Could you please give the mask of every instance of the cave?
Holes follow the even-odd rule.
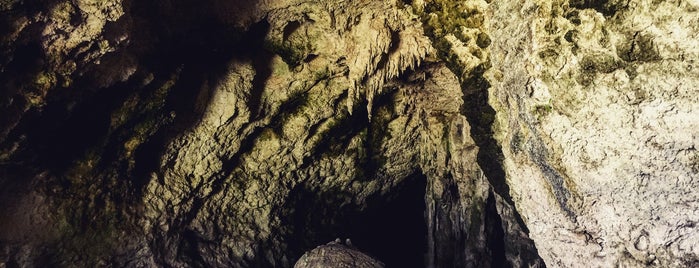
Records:
[[[427,227],[425,219],[425,203],[424,199],[427,179],[423,174],[417,173],[407,178],[398,186],[385,196],[378,197],[374,200],[370,200],[367,208],[362,211],[358,212],[356,216],[349,219],[346,229],[347,235],[351,240],[353,245],[375,257],[385,263],[387,267],[424,267],[427,250]]]
[[[317,245],[324,244],[339,238],[344,243],[346,239],[350,239],[352,246],[383,262],[388,267],[424,267],[427,250],[427,228],[425,216],[425,195],[427,179],[422,173],[418,172],[404,179],[387,194],[377,194],[371,198],[363,206],[349,204],[337,210],[338,206],[346,196],[338,192],[323,194],[311,191],[298,189],[290,195],[296,197],[291,204],[294,212],[288,217],[291,231],[288,235],[289,249],[298,258],[302,253],[312,249]]]
[[[696,242],[699,190],[699,106],[696,32],[699,6],[692,1],[620,0],[519,1],[185,0],[7,0],[0,5],[0,267],[348,267],[367,259],[366,267],[446,267],[610,267],[695,267],[698,262]],[[324,253],[339,257],[323,263]]]

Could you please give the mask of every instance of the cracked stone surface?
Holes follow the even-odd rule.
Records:
[[[586,1],[570,0],[484,1],[424,0],[402,1],[201,0],[195,1],[71,0],[26,1],[10,0],[0,6],[0,267],[73,266],[98,267],[384,267],[609,267],[690,267],[699,265],[699,190],[699,70],[699,4],[695,1]],[[331,242],[336,237],[350,237],[355,245]]]

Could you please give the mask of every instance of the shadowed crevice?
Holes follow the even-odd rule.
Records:
[[[617,0],[569,0],[569,6],[581,9],[593,9],[607,17],[611,17],[615,15],[615,14],[628,8],[629,1]]]
[[[503,229],[502,219],[497,210],[496,201],[493,193],[489,192],[485,208],[485,222],[484,222],[486,238],[486,246],[490,252],[491,260],[491,267],[507,267],[507,264],[505,250],[506,250],[505,243],[505,232]]]
[[[248,106],[252,114],[253,119],[264,117],[265,112],[260,106],[262,101],[262,97],[265,88],[266,82],[270,77],[272,73],[271,62],[274,54],[266,49],[253,49],[251,52],[252,63],[255,70],[255,75],[252,82],[252,88],[250,92],[250,97],[248,102]],[[264,46],[264,39],[269,31],[270,24],[265,20],[264,20],[256,24],[251,28],[249,42],[251,42],[251,48],[257,47],[259,48]]]
[[[491,84],[482,76],[486,69],[481,65],[474,70],[462,84],[463,98],[464,103],[462,107],[461,112],[467,119],[471,127],[471,135],[479,149],[477,157],[478,163],[495,192],[499,195],[509,204],[514,207],[514,202],[510,194],[510,188],[506,181],[506,174],[503,167],[504,156],[501,148],[494,136],[492,126],[495,120],[496,112],[488,103],[488,90]],[[517,220],[525,231],[528,233],[527,227],[517,213]]]
[[[467,119],[471,127],[471,136],[479,149],[477,160],[480,167],[492,188],[494,193],[490,193],[486,204],[486,224],[487,245],[490,251],[493,267],[501,267],[509,265],[505,260],[506,253],[518,251],[524,249],[532,249],[534,254],[518,255],[525,261],[529,263],[543,263],[532,240],[528,238],[529,231],[518,211],[510,194],[510,188],[507,182],[503,163],[504,157],[502,149],[494,136],[493,126],[496,116],[496,112],[488,102],[488,92],[491,84],[483,77],[486,67],[479,66],[461,83],[464,103],[461,112]],[[528,236],[521,241],[515,241],[522,244],[516,247],[506,247],[507,237],[504,233],[501,216],[495,206],[495,194],[499,195],[512,208],[512,215],[516,224]]]

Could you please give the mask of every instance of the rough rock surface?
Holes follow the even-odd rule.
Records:
[[[300,259],[310,264],[311,256],[345,252],[346,246],[326,245],[304,253],[338,236],[351,238],[358,247],[390,267],[517,267],[636,266],[687,267],[699,265],[699,209],[699,152],[699,72],[695,63],[699,55],[699,4],[695,1],[513,1],[463,1],[445,0],[379,1],[75,0],[11,1],[0,3],[0,266],[47,266],[290,267]]]
[[[324,245],[322,245],[306,253],[298,260],[294,266],[294,268],[311,268],[315,267],[319,268],[326,267],[345,267],[350,268],[355,267],[360,268],[381,268],[385,267],[384,264],[379,261],[374,259],[349,245],[342,244],[339,239]]]
[[[493,67],[487,75],[492,84],[491,102],[498,112],[497,137],[502,145],[510,189],[541,255],[549,266],[578,266],[583,258],[591,266],[617,266],[630,267],[652,265],[663,267],[691,267],[699,264],[698,223],[699,177],[697,145],[699,141],[699,71],[695,67],[699,54],[699,4],[695,1],[520,1],[491,3],[492,21],[488,29],[494,41],[490,48]],[[512,20],[523,22],[516,24],[506,23]]]

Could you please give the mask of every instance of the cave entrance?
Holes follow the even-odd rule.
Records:
[[[425,217],[425,197],[427,177],[418,172],[405,179],[389,193],[369,200],[366,208],[349,218],[346,227],[346,237],[350,238],[354,246],[385,263],[387,267],[424,267],[427,250],[427,227]]]
[[[425,198],[427,179],[420,171],[404,179],[387,193],[383,194],[377,193],[362,206],[351,204],[343,206],[337,205],[352,200],[351,194],[340,191],[319,191],[302,184],[292,190],[289,202],[285,208],[289,214],[285,217],[287,249],[292,258],[297,259],[305,252],[325,243],[332,241],[336,238],[351,239],[353,246],[381,261],[388,267],[424,267],[427,250],[427,228],[425,215],[426,209]]]

